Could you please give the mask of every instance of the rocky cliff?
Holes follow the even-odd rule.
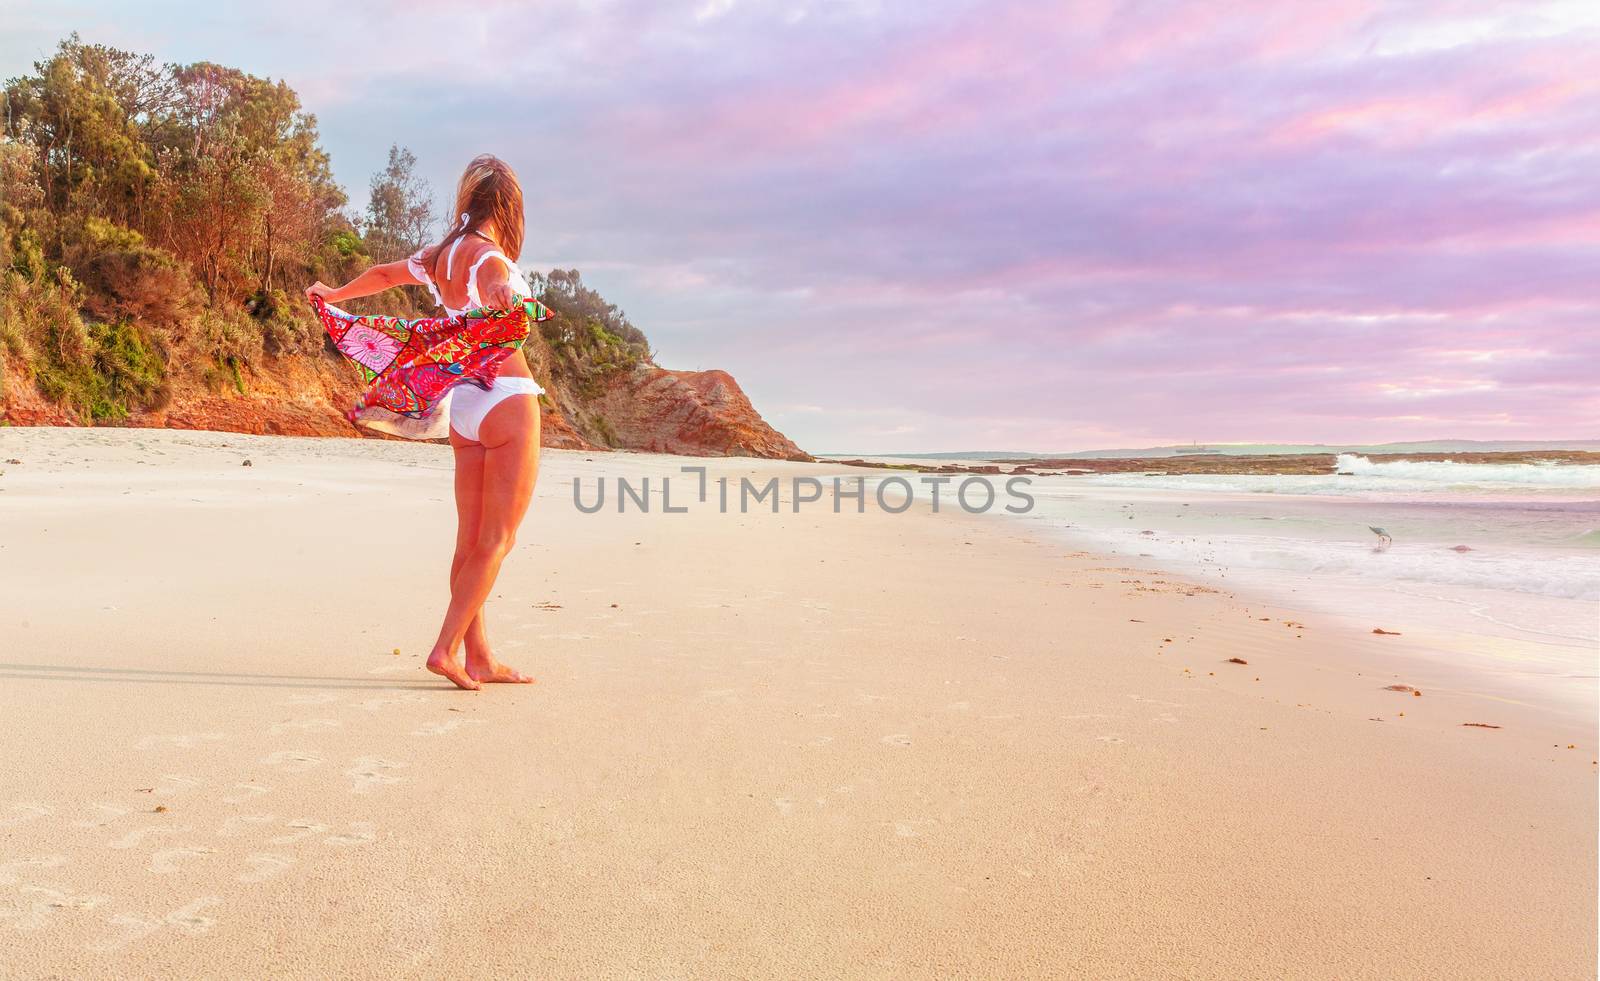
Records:
[[[722,370],[678,371],[643,365],[615,379],[609,388],[592,403],[592,411],[602,417],[619,444],[646,451],[691,455],[741,455],[796,460],[811,460],[796,444],[766,424],[732,376]]]

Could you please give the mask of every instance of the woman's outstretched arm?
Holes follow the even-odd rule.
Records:
[[[417,285],[418,281],[411,272],[405,259],[399,261],[372,266],[345,285],[335,288],[318,281],[305,290],[307,297],[320,296],[327,304],[374,294],[396,286],[407,285]]]

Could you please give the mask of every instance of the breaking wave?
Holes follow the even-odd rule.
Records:
[[[1377,463],[1362,455],[1346,453],[1337,457],[1335,471],[1340,474],[1446,487],[1468,487],[1501,488],[1529,487],[1600,490],[1600,466],[1544,463],[1479,464],[1448,461],[1418,462],[1403,460]]]

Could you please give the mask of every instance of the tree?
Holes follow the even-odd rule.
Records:
[[[416,159],[409,149],[391,145],[387,167],[373,175],[365,225],[365,236],[369,253],[377,263],[393,261],[413,253],[428,242],[428,229],[433,211],[432,187],[415,173]]]
[[[154,174],[152,154],[144,139],[146,126],[167,108],[172,91],[170,68],[157,68],[152,58],[97,45],[83,45],[75,34],[61,43],[53,56],[34,65],[36,75],[12,79],[4,87],[6,137],[32,142],[38,149],[39,182],[50,210],[92,213],[128,224],[142,216],[145,191]]]
[[[583,283],[578,269],[553,269],[547,273],[536,273],[530,284],[534,292],[556,316],[546,332],[555,335],[551,340],[573,342],[591,324],[596,325],[647,360],[651,358],[647,340],[643,332],[633,325],[623,310]]]
[[[324,232],[346,197],[333,181],[327,155],[318,145],[315,117],[302,111],[297,95],[288,86],[211,63],[197,63],[174,71],[179,94],[175,112],[163,131],[159,167],[164,226],[160,241],[195,266],[213,301],[225,295],[238,300],[253,289],[271,290],[283,255],[293,252],[304,266],[325,238]]]

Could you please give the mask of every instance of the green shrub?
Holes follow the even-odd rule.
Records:
[[[263,333],[259,324],[242,310],[217,307],[203,310],[195,322],[190,349],[204,360],[221,364],[233,362],[235,366],[259,364],[265,353]]]
[[[202,379],[207,388],[219,394],[230,390],[241,395],[246,394],[247,390],[238,359],[233,357],[217,358],[207,366],[202,375]]]
[[[147,245],[140,233],[94,216],[84,218],[65,257],[84,285],[83,307],[90,316],[104,320],[135,319],[168,324],[182,318],[196,299],[196,286],[185,265],[169,252]]]
[[[89,325],[89,333],[94,349],[94,367],[96,374],[106,379],[112,400],[126,409],[150,409],[164,406],[171,394],[167,379],[167,363],[164,354],[140,326],[128,320],[115,323],[94,323]]]
[[[27,332],[30,315],[23,292],[28,286],[27,281],[19,274],[11,270],[0,271],[0,346],[6,354],[25,363],[32,359],[33,353]]]
[[[340,258],[347,259],[364,254],[363,244],[359,236],[353,231],[346,229],[338,229],[329,236],[329,244]]]
[[[11,269],[30,282],[42,281],[48,275],[48,269],[39,235],[34,229],[24,227],[17,233],[9,264]]]
[[[0,342],[11,355],[30,365],[41,358],[74,363],[87,363],[88,341],[77,308],[77,287],[69,270],[61,268],[53,275],[28,275],[13,269],[0,272]],[[32,270],[32,266],[24,263],[24,268]]]
[[[84,324],[80,321],[64,329],[73,333],[82,332],[81,341],[74,339],[73,344],[83,343],[87,358],[51,357],[35,365],[35,381],[40,392],[48,399],[70,407],[87,422],[114,422],[123,420],[134,410],[164,406],[170,395],[164,356],[136,324],[129,322]]]
[[[598,436],[603,445],[614,448],[618,443],[618,439],[614,429],[606,418],[602,415],[595,413],[590,418],[591,428]]]
[[[275,357],[301,353],[311,349],[312,330],[309,316],[296,316],[305,305],[292,303],[289,296],[281,289],[259,290],[246,301],[245,309],[259,324],[264,352]]]

